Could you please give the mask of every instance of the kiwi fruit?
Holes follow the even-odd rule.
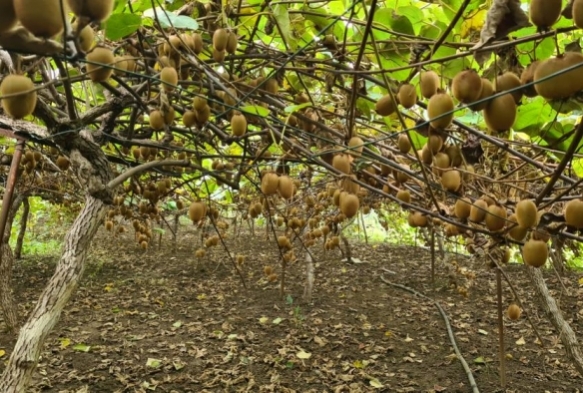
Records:
[[[541,267],[545,264],[548,257],[548,247],[546,242],[539,240],[529,239],[522,248],[522,252],[524,263],[530,266],[537,268]]]
[[[482,79],[474,69],[468,69],[460,72],[453,78],[451,88],[453,96],[462,103],[467,104],[471,103],[477,100],[480,96],[482,88]]]
[[[517,113],[516,102],[511,94],[505,94],[492,99],[483,111],[485,121],[489,129],[494,132],[503,132],[509,130],[515,122]]]
[[[364,146],[364,142],[363,141],[360,137],[356,136],[355,136],[350,139],[348,143],[348,147],[351,149],[346,152],[354,157],[361,157],[363,150]]]
[[[439,91],[430,98],[427,106],[427,110],[431,127],[438,129],[445,129],[450,125],[454,117],[453,113],[443,114],[454,111],[454,104],[453,100],[449,95],[442,91]]]
[[[449,191],[454,192],[458,191],[461,185],[461,175],[459,171],[455,170],[451,170],[444,172],[441,178],[441,183],[445,189]]]
[[[411,195],[409,191],[408,190],[400,189],[397,193],[396,197],[401,201],[405,202],[406,203],[410,203],[411,201]]]
[[[411,227],[415,228],[418,227],[425,227],[428,225],[428,221],[427,216],[424,215],[418,212],[411,212],[408,218],[408,221]]]
[[[261,182],[261,189],[262,193],[266,196],[270,196],[276,194],[278,190],[279,184],[279,177],[276,173],[268,172],[263,175]]]
[[[447,169],[450,165],[450,161],[448,155],[442,152],[440,152],[433,156],[432,164],[434,173],[439,175],[439,174],[443,173],[443,169]]]
[[[288,176],[284,175],[279,177],[278,191],[281,197],[287,200],[291,198],[294,194],[295,188],[295,186],[292,179]]]
[[[281,249],[285,249],[288,250],[292,248],[292,246],[291,242],[287,236],[285,235],[279,235],[277,241],[278,241],[278,245]]]
[[[166,108],[166,112],[163,112],[164,120],[165,124],[170,125],[174,122],[175,116],[175,109],[171,106]]]
[[[66,0],[70,8],[76,16],[88,18],[91,21],[100,22],[106,20],[112,13],[114,5],[114,0]]]
[[[335,155],[332,162],[332,166],[339,171],[343,173],[348,174],[351,172],[350,159],[348,155],[346,154],[341,153]]]
[[[540,79],[547,77],[568,67],[576,65],[583,62],[583,54],[574,52],[567,52],[562,55],[542,61],[539,63],[534,72],[533,82],[541,81],[534,85],[536,92],[546,99],[560,99],[567,98],[579,91],[583,89],[583,68],[580,67],[557,75],[549,79],[542,81]]]
[[[574,228],[579,229],[583,228],[583,200],[575,199],[568,202],[565,207],[564,214],[565,221],[567,225]]]
[[[212,39],[213,47],[215,50],[220,52],[225,51],[228,43],[229,37],[229,32],[223,28],[219,28],[214,31]]]
[[[480,95],[476,101],[480,101],[487,98],[491,96],[495,93],[494,85],[487,78],[482,78],[482,87]],[[476,103],[467,106],[473,111],[479,111],[485,109],[488,105],[490,101],[485,101],[484,102]]]
[[[228,36],[227,44],[225,50],[226,48],[227,53],[234,54],[236,51],[238,44],[238,39],[237,35],[233,32],[230,32]]]
[[[515,211],[516,218],[519,225],[523,228],[527,229],[531,228],[536,225],[538,217],[538,211],[536,205],[533,200],[529,199],[525,199],[517,203]]]
[[[495,232],[503,229],[506,223],[507,216],[506,209],[503,207],[495,204],[488,206],[488,213],[485,218],[486,227],[491,231]]]
[[[440,83],[440,79],[437,73],[433,71],[427,71],[425,72],[421,72],[420,77],[420,90],[421,94],[424,98],[429,99],[435,94],[437,93]]]
[[[455,145],[448,145],[444,150],[445,153],[449,156],[450,160],[450,165],[453,167],[459,167],[462,163],[463,162],[462,158],[462,154],[460,149],[459,146]]]
[[[421,150],[420,154],[419,152],[420,158],[421,160],[424,164],[429,165],[432,163],[433,159],[433,155],[430,148],[428,144],[425,144]]]
[[[360,202],[358,197],[356,195],[352,194],[345,193],[340,199],[340,210],[347,218],[351,218],[355,216],[360,206]]]
[[[432,154],[437,154],[442,149],[443,145],[443,139],[440,135],[436,134],[432,133],[434,134],[430,134],[427,143],[429,149],[431,150]]]
[[[155,110],[149,113],[149,121],[150,127],[154,130],[160,130],[164,129],[165,124],[165,120],[163,115],[161,111],[159,110]]]
[[[63,171],[66,171],[70,166],[70,161],[67,157],[63,156],[58,156],[56,163],[57,167]]]
[[[4,111],[13,118],[17,119],[21,119],[33,113],[37,102],[37,94],[34,88],[34,84],[30,78],[22,75],[7,75],[2,81],[0,85],[0,97]]]
[[[190,128],[196,125],[197,120],[197,116],[196,112],[191,110],[187,110],[183,115],[182,119],[184,126]]]
[[[90,51],[93,48],[95,35],[93,28],[89,25],[86,25],[78,34],[77,38],[80,46],[81,50],[86,53]],[[73,32],[77,30],[77,25],[76,23],[72,25]]]
[[[234,136],[240,137],[244,135],[246,133],[247,129],[247,121],[245,116],[236,110],[230,120],[231,124],[231,129]]]
[[[193,100],[193,108],[196,110],[200,110],[204,107],[208,105],[207,103],[207,99],[201,96],[195,96],[195,98]]]
[[[164,67],[160,73],[160,80],[162,81],[162,85],[163,89],[167,92],[172,92],[175,88],[178,83],[178,73],[174,67]]]
[[[409,139],[408,135],[404,133],[400,133],[397,140],[397,143],[399,151],[404,154],[408,154],[412,147]]]
[[[496,79],[496,91],[501,92],[506,91],[520,87],[522,84],[520,78],[514,73],[509,71],[499,75]],[[516,104],[520,103],[523,93],[523,89],[517,89],[510,93],[513,97]]]
[[[14,8],[14,0],[0,0],[0,33],[3,33],[12,29],[16,24],[17,20]]]
[[[34,35],[43,38],[52,38],[61,32],[64,27],[65,13],[60,0],[44,0],[40,6],[38,0],[14,0],[13,4],[16,17],[24,27]]]
[[[189,217],[193,223],[197,223],[201,221],[206,215],[206,206],[204,203],[200,202],[194,202],[190,205],[188,213]]]
[[[105,223],[105,227],[107,231],[112,231],[114,226],[113,222],[109,220],[108,219]]]
[[[560,16],[562,9],[562,0],[531,0],[529,8],[529,15],[531,22],[541,30],[546,30],[556,23]]]
[[[454,206],[454,213],[456,217],[463,220],[463,219],[467,219],[470,215],[472,204],[469,198],[465,197],[463,198],[457,199]]]
[[[510,305],[507,310],[507,315],[510,320],[517,320],[520,318],[521,314],[521,310],[519,306],[513,303],[513,304]]]
[[[399,102],[404,108],[408,109],[414,106],[417,102],[417,94],[415,86],[409,83],[406,83],[401,85],[398,91],[397,98]]]
[[[470,211],[469,220],[473,222],[479,223],[483,221],[486,217],[488,210],[488,206],[487,202],[482,199],[478,199],[471,205]]]
[[[93,82],[98,83],[106,81],[111,75],[114,70],[110,67],[104,67],[100,65],[106,65],[111,66],[116,61],[112,51],[110,49],[102,47],[95,47],[87,56],[87,72],[89,77]]]
[[[276,78],[273,77],[266,80],[264,85],[263,87],[265,91],[271,94],[277,94],[279,90],[279,86],[278,82]]]
[[[573,19],[575,25],[580,28],[583,28],[583,1],[581,0],[574,0],[573,3],[572,9]]]
[[[197,118],[197,124],[199,128],[205,125],[208,121],[210,117],[211,111],[210,106],[206,105],[201,108],[196,110]]]
[[[193,45],[192,49],[194,53],[198,55],[199,54],[201,53],[204,47],[204,42],[201,34],[197,33],[193,33],[192,36]]]
[[[525,85],[533,82],[536,69],[540,63],[539,61],[534,61],[527,66],[523,71],[520,76],[521,84]],[[525,96],[530,97],[536,97],[538,94],[536,90],[534,85],[530,85],[532,86],[527,86],[523,87],[522,91]]]
[[[359,192],[360,186],[355,180],[356,180],[356,176],[354,175],[349,175],[351,176],[346,176],[341,182],[341,189],[349,193],[356,194]]]
[[[378,100],[375,105],[375,110],[379,115],[384,116],[388,116],[395,112],[396,108],[395,103],[391,95],[387,94]]]

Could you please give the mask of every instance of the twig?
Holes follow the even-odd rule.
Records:
[[[433,303],[438,309],[445,323],[448,334],[450,341],[458,359],[462,365],[467,376],[473,393],[480,393],[470,368],[465,360],[462,355],[457,345],[455,340],[455,336],[453,332],[446,313],[437,301],[435,301],[419,292],[413,289],[403,285],[399,284],[393,283],[387,280],[381,274],[380,278],[385,284],[407,291]]]

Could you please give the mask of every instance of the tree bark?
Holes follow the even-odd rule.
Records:
[[[540,269],[531,267],[525,267],[534,286],[540,301],[545,312],[557,331],[565,348],[567,355],[581,375],[583,376],[583,355],[579,346],[577,339],[573,330],[563,316],[554,299],[549,292]]]
[[[21,217],[20,226],[20,230],[18,235],[16,244],[14,252],[14,256],[16,260],[22,259],[21,258],[23,242],[26,231],[27,224],[30,210],[30,204],[28,198],[24,198],[23,203],[23,209]]]
[[[3,239],[0,245],[0,304],[2,308],[4,321],[8,332],[14,333],[18,325],[18,321],[11,283],[13,274],[14,256],[9,243],[13,223],[18,210],[25,197],[21,195],[18,195],[13,199],[11,208],[7,218]]]

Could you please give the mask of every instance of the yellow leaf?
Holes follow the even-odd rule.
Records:
[[[68,338],[61,338],[60,341],[61,345],[61,349],[65,349],[66,348],[71,344],[71,340]]]
[[[516,341],[515,344],[520,346],[525,345],[525,339],[522,337]]]
[[[583,286],[583,277],[579,278],[578,282],[579,286]]]
[[[196,296],[197,300],[204,300],[206,299],[206,295],[204,294],[200,294]]]
[[[461,38],[466,38],[471,35],[472,32],[477,32],[481,30],[484,23],[487,12],[487,9],[482,9],[474,13],[470,18],[463,20],[460,30],[460,34]]]
[[[379,388],[383,388],[384,386],[378,379],[374,378],[373,378],[371,379],[370,379],[369,383],[372,387]]]
[[[392,332],[388,330],[384,333],[385,337],[390,337],[392,336]]]
[[[353,362],[353,366],[358,369],[362,369],[363,368],[363,364],[362,361],[358,360],[356,360]]]
[[[0,358],[4,356],[6,354],[5,350],[1,350],[0,348]]]
[[[303,359],[308,359],[312,356],[311,353],[308,353],[303,350],[300,350],[296,355],[298,358]]]
[[[264,316],[260,318],[259,319],[259,323],[262,324],[268,323],[267,322],[269,319],[266,317]]]
[[[113,285],[113,283],[109,283],[105,285],[104,290],[105,291],[110,293],[113,288],[114,283]]]

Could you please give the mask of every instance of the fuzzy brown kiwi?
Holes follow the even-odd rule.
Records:
[[[197,116],[196,111],[191,110],[187,110],[183,115],[182,119],[184,126],[190,128],[196,125],[197,120]]]
[[[211,111],[210,106],[206,105],[201,108],[196,110],[197,116],[197,125],[200,127],[204,126],[208,121],[210,117]]]
[[[340,210],[347,218],[351,218],[355,216],[360,206],[360,202],[358,197],[355,194],[346,194],[340,198]]]
[[[583,1],[581,0],[574,0],[572,8],[572,14],[574,23],[577,27],[582,28],[583,28]]]
[[[349,174],[351,170],[350,161],[350,157],[346,154],[341,153],[335,155],[332,162],[332,166],[339,171],[346,174]]]
[[[89,25],[87,25],[78,33],[78,37],[79,45],[83,52],[87,53],[93,48],[95,35],[93,28]],[[77,25],[75,22],[72,26],[73,31],[77,31]]]
[[[541,30],[546,30],[556,23],[560,16],[562,8],[562,0],[531,0],[529,8],[529,15],[531,22]]]
[[[14,9],[16,17],[24,27],[36,36],[47,38],[51,38],[60,33],[64,27],[65,14],[60,0],[47,0],[43,1],[42,6],[39,6],[38,0],[14,0]]]
[[[441,174],[443,171],[443,169],[450,167],[450,163],[449,156],[443,152],[439,152],[433,156],[432,164],[433,168],[433,172],[437,174]]]
[[[364,142],[360,137],[356,136],[355,136],[350,139],[348,143],[348,147],[351,149],[346,152],[354,157],[361,157],[364,147]]]
[[[95,47],[87,56],[87,72],[89,77],[92,81],[97,83],[106,81],[111,75],[114,70],[110,67],[105,67],[101,65],[106,65],[110,66],[114,64],[115,60],[113,53],[110,49],[102,47]]]
[[[583,201],[575,199],[568,202],[565,207],[564,214],[565,221],[567,225],[575,228],[579,229],[583,228]]]
[[[496,91],[501,92],[517,88],[521,86],[522,84],[519,77],[513,72],[508,71],[496,77]],[[523,93],[523,89],[519,89],[510,93],[513,97],[516,104],[520,103]]]
[[[226,48],[227,53],[234,54],[236,51],[238,44],[238,39],[237,35],[233,32],[230,32],[228,36],[227,44],[225,50]]]
[[[445,153],[449,156],[451,165],[453,167],[459,167],[462,163],[463,162],[462,155],[460,148],[458,145],[448,145],[444,150]]]
[[[284,175],[279,178],[278,191],[281,197],[287,200],[291,198],[294,194],[295,188],[295,186],[292,180],[289,176],[285,175]]]
[[[485,218],[486,227],[491,231],[498,231],[504,228],[506,221],[507,216],[506,209],[503,207],[494,204],[488,207],[488,213]]]
[[[195,97],[193,100],[193,107],[195,110],[199,110],[208,105],[207,103],[207,99],[201,96],[195,96]]]
[[[160,73],[160,81],[161,79],[163,89],[167,92],[173,91],[178,83],[178,73],[174,67],[164,67]]]
[[[470,215],[472,204],[469,198],[465,197],[463,198],[457,199],[454,206],[454,213],[457,218],[462,219],[467,219]]]
[[[190,205],[188,213],[189,217],[193,223],[197,223],[201,221],[206,215],[206,211],[207,209],[205,204],[201,202],[194,202]]]
[[[56,161],[56,165],[63,171],[66,171],[70,166],[70,161],[67,157],[63,156],[59,156]]]
[[[515,214],[513,214],[508,217],[507,227],[511,229],[509,229],[508,232],[509,237],[517,241],[521,241],[525,238],[527,233],[527,229],[519,226],[518,223],[517,219]]]
[[[507,310],[507,315],[510,320],[517,320],[519,319],[521,314],[521,310],[519,306],[513,303],[513,304],[510,305]]]
[[[522,85],[524,85],[533,82],[534,78],[534,74],[540,62],[538,60],[531,63],[525,68],[521,74],[520,80]],[[536,97],[538,94],[536,90],[534,85],[530,85],[532,86],[523,87],[523,94],[528,97]]]
[[[266,196],[274,195],[278,191],[279,181],[279,177],[276,173],[268,172],[263,175],[261,182],[261,189],[262,193]]]
[[[494,85],[487,78],[482,78],[482,89],[480,95],[476,101],[480,101],[489,97],[495,93]],[[485,109],[489,103],[489,101],[486,101],[478,103],[469,105],[467,106],[473,111],[479,111]]]
[[[0,33],[2,33],[11,30],[16,24],[17,20],[14,8],[14,0],[0,0]]]
[[[427,142],[428,148],[431,150],[432,154],[437,154],[442,149],[443,145],[443,139],[440,135],[436,134],[430,134],[430,135]]]
[[[400,152],[404,154],[408,154],[411,149],[411,144],[409,138],[406,134],[402,133],[398,136],[397,143]]]
[[[75,15],[79,17],[85,17],[92,21],[99,22],[106,20],[112,13],[114,5],[114,0],[67,0],[68,5]]]
[[[417,102],[417,94],[415,86],[409,83],[404,83],[406,84],[401,85],[398,92],[397,97],[399,102],[404,108],[408,109],[414,106]]]
[[[429,99],[435,94],[437,93],[440,83],[440,79],[437,73],[433,71],[427,71],[420,74],[420,90],[421,94],[424,98]]]
[[[486,217],[488,209],[488,203],[482,199],[477,199],[472,205],[470,211],[469,220],[478,223],[482,222]]]
[[[164,117],[161,111],[159,110],[155,110],[149,113],[149,121],[150,127],[154,130],[160,130],[164,129],[165,123]]]
[[[538,216],[538,211],[536,205],[533,200],[529,199],[524,199],[517,203],[515,213],[517,220],[518,224],[523,228],[529,229],[536,225]]]
[[[406,203],[410,203],[411,201],[411,195],[409,191],[404,189],[400,189],[397,193],[396,197],[401,201],[405,202]]]
[[[22,75],[7,75],[2,81],[0,85],[0,96],[3,108],[7,114],[16,119],[21,119],[33,113],[37,102],[37,94],[34,90],[34,84],[30,78]],[[9,97],[4,97],[9,95]]]
[[[496,132],[503,132],[509,130],[515,122],[517,113],[515,100],[511,94],[505,94],[491,100],[488,105],[483,111],[485,122],[490,130]]]
[[[375,105],[375,110],[379,115],[384,116],[388,116],[395,112],[396,108],[395,104],[390,94],[387,94],[378,100]]]
[[[539,240],[529,239],[531,240],[527,241],[522,249],[524,263],[530,266],[538,268],[544,265],[548,257],[548,247],[546,242]]]
[[[450,170],[443,173],[441,178],[441,182],[444,188],[449,191],[454,192],[458,191],[461,185],[461,175],[459,171],[455,170]]]
[[[238,137],[242,136],[246,133],[247,129],[247,121],[244,115],[237,111],[236,111],[231,118],[230,123],[231,121],[231,129],[234,136],[238,136]]]
[[[42,159],[43,158],[41,153],[39,151],[35,151],[33,154],[33,159],[38,162],[40,162]]]
[[[535,89],[538,94],[547,99],[558,99],[567,98],[579,91],[583,89],[583,68],[579,67],[535,84]],[[583,62],[583,54],[574,52],[567,52],[562,55],[542,61],[539,63],[534,72],[534,80],[535,82],[556,72],[559,72],[567,68]]]
[[[201,34],[197,33],[193,33],[192,37],[193,45],[193,52],[197,55],[201,53],[204,47],[204,42]]]
[[[218,51],[223,51],[226,49],[228,42],[229,36],[229,32],[222,28],[220,28],[215,30],[213,34],[212,40],[214,49]]]
[[[420,154],[420,158],[424,164],[430,165],[432,163],[433,159],[433,155],[431,151],[431,150],[427,144],[425,144],[421,150]]]
[[[112,231],[114,226],[113,222],[109,220],[108,219],[105,223],[105,227],[107,231]]]
[[[452,80],[452,94],[457,100],[465,104],[471,103],[477,100],[480,96],[482,88],[482,80],[476,71],[471,69],[459,72]]]
[[[436,118],[448,112],[453,111],[454,107],[453,99],[449,95],[442,91],[439,91],[431,97],[428,102],[427,109],[431,127],[438,129],[445,129],[450,125],[453,119],[453,113],[450,113],[438,119]]]
[[[267,80],[263,86],[264,90],[271,94],[277,94],[279,90],[279,85],[277,79],[274,78],[276,77],[272,77]]]
[[[224,60],[226,56],[226,50],[218,51],[220,50],[214,49],[213,50],[213,54],[212,52],[213,60],[219,63],[222,63]]]
[[[341,182],[341,189],[349,193],[356,194],[357,194],[360,188],[360,185],[355,181],[356,179],[356,175],[349,175],[351,176],[346,176]]]

